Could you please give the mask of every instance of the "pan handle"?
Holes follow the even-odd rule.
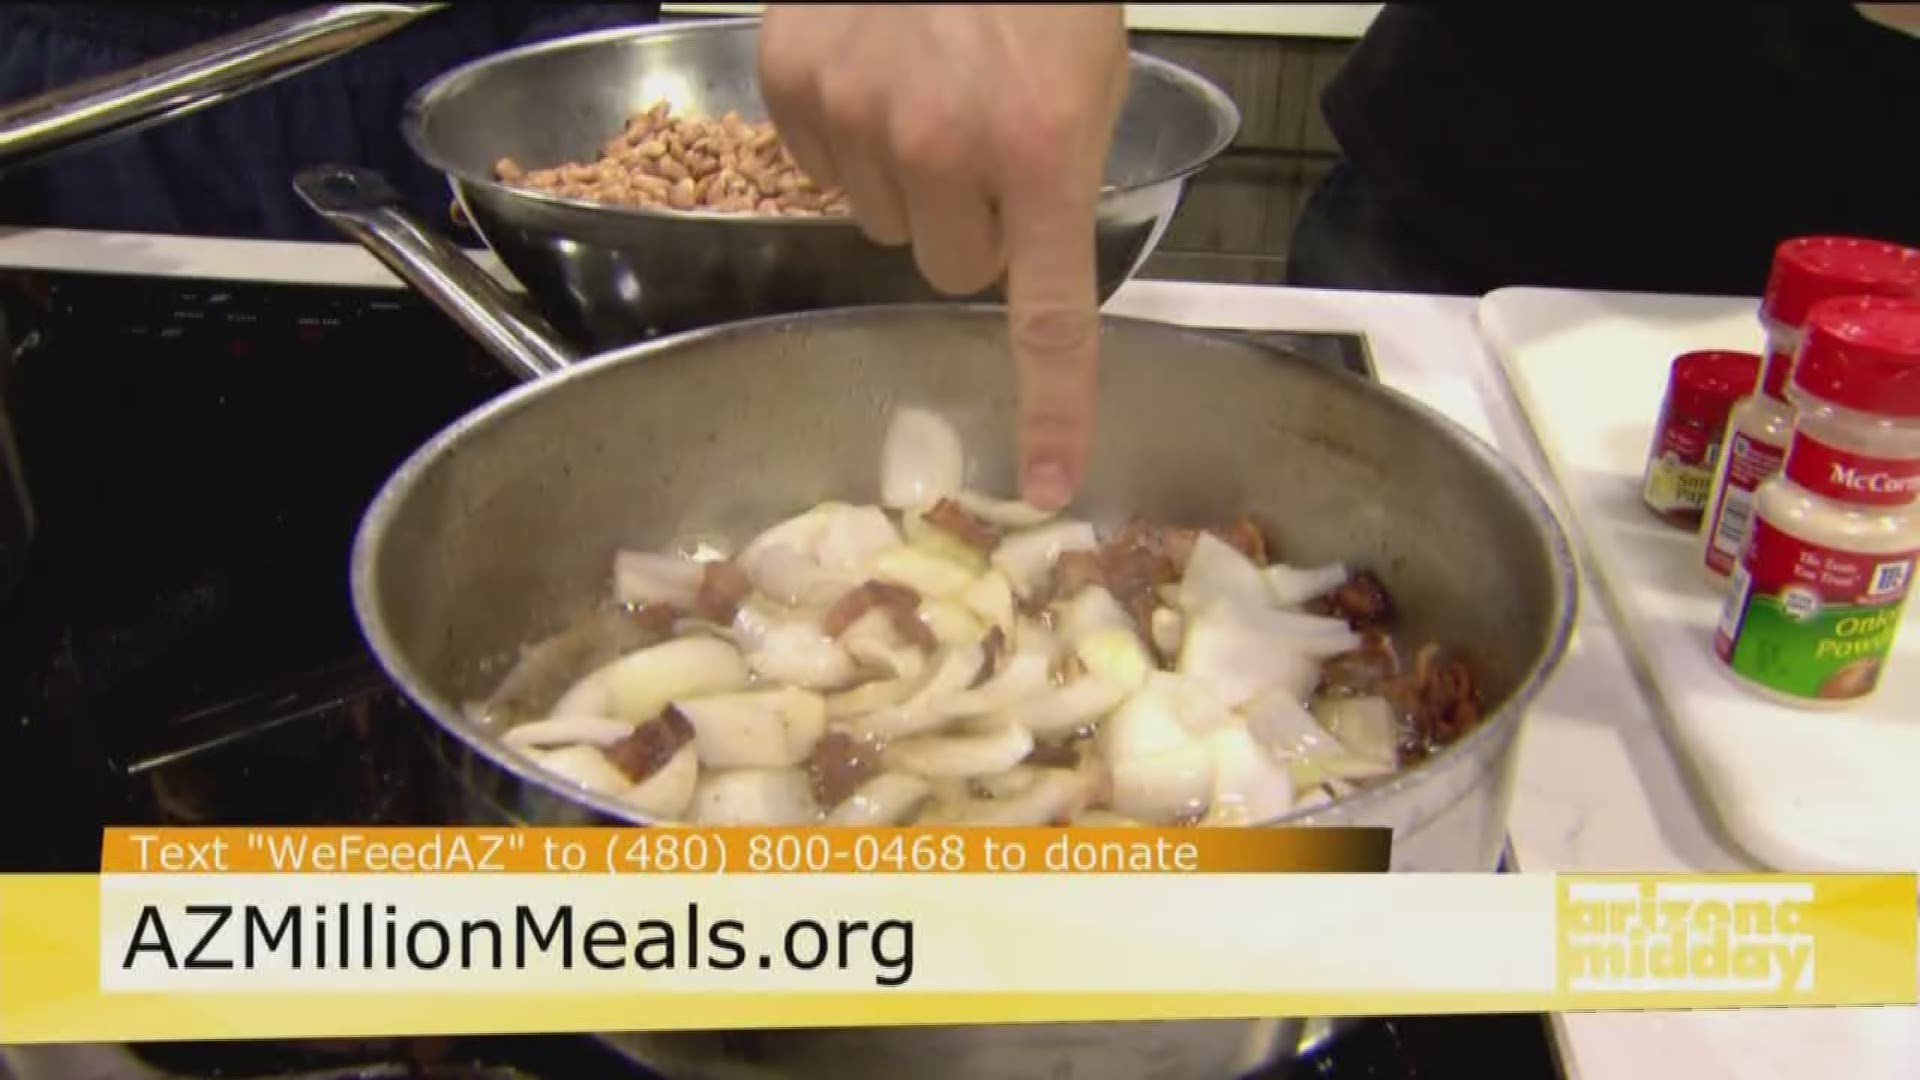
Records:
[[[335,227],[367,249],[387,267],[445,313],[519,377],[530,380],[558,372],[574,361],[575,355],[560,336],[526,301],[510,292],[452,242],[429,229],[404,209],[401,198],[385,177],[368,169],[329,165],[300,172],[293,183],[298,194]]]
[[[230,99],[349,52],[446,5],[442,3],[355,3],[324,5],[302,10],[150,61],[0,108],[0,169],[28,163],[139,130]]]

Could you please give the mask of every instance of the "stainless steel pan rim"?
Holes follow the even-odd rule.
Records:
[[[615,820],[643,826],[656,823],[616,800],[567,785],[506,748],[498,736],[473,723],[459,703],[447,700],[402,658],[405,652],[385,628],[376,579],[378,540],[413,488],[413,479],[459,447],[468,431],[488,424],[498,416],[531,407],[550,387],[618,365],[668,359],[685,343],[749,336],[776,327],[796,330],[844,319],[908,318],[929,312],[1004,316],[1004,307],[987,304],[927,303],[828,309],[750,319],[671,335],[583,360],[506,392],[462,416],[418,449],[388,479],[362,518],[351,554],[350,589],[359,625],[385,671],[448,732],[492,764],[551,795]],[[1324,805],[1288,814],[1255,827],[1314,823],[1315,819],[1358,815],[1413,786],[1477,760],[1476,748],[1509,737],[1562,658],[1572,635],[1578,600],[1576,565],[1567,536],[1545,500],[1511,465],[1484,442],[1435,409],[1392,387],[1374,383],[1370,388],[1402,412],[1460,433],[1462,445],[1535,521],[1551,547],[1552,633],[1500,707],[1462,740],[1387,781]],[[1105,326],[1137,325],[1177,338],[1208,338],[1211,332],[1129,317],[1101,316]],[[1327,380],[1354,379],[1348,373],[1316,369]]]
[[[701,34],[757,32],[761,19],[737,17],[594,31],[519,47],[471,61],[442,75],[413,94],[403,106],[401,132],[418,158],[462,184],[538,203],[619,219],[646,218],[677,220],[693,219],[799,228],[855,228],[853,220],[841,217],[769,215],[751,212],[681,211],[607,205],[505,184],[490,174],[469,169],[438,152],[424,129],[437,103],[458,94],[468,84],[493,70],[527,57],[590,47],[611,41],[669,40]],[[1129,57],[1133,69],[1150,71],[1206,102],[1209,112],[1223,119],[1205,149],[1168,169],[1121,184],[1105,184],[1099,194],[1104,199],[1187,178],[1203,169],[1237,137],[1241,119],[1237,106],[1222,89],[1178,65],[1134,51]]]

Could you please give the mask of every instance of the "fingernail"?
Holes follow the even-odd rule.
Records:
[[[1070,477],[1064,463],[1053,459],[1041,459],[1030,464],[1026,470],[1023,499],[1041,510],[1058,510],[1070,501],[1072,494]]]

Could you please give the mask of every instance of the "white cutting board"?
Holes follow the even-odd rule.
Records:
[[[1495,291],[1480,301],[1479,323],[1546,455],[1603,594],[1658,698],[1672,740],[1696,788],[1735,842],[1761,863],[1780,870],[1920,870],[1920,601],[1909,604],[1877,696],[1844,712],[1803,711],[1767,703],[1732,682],[1713,655],[1712,638],[1722,594],[1703,579],[1694,537],[1662,523],[1639,501],[1640,481],[1672,358],[1685,351],[1704,348],[1762,349],[1755,300],[1515,288]],[[1594,722],[1605,722],[1605,702],[1595,702]]]

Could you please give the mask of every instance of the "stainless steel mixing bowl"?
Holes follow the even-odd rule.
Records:
[[[756,75],[758,20],[724,20],[591,33],[506,52],[457,68],[421,90],[404,110],[404,132],[418,156],[447,174],[457,198],[479,233],[560,330],[582,346],[604,349],[651,335],[754,316],[840,306],[936,299],[907,250],[869,243],[850,220],[686,213],[610,207],[514,188],[494,180],[494,165],[505,156],[531,168],[592,159],[632,114],[661,99],[696,115],[765,117]],[[1102,301],[1130,276],[1156,244],[1180,203],[1187,180],[1221,153],[1238,133],[1239,114],[1229,97],[1206,80],[1169,62],[1136,54],[1099,206],[1096,242],[1099,288]]]

